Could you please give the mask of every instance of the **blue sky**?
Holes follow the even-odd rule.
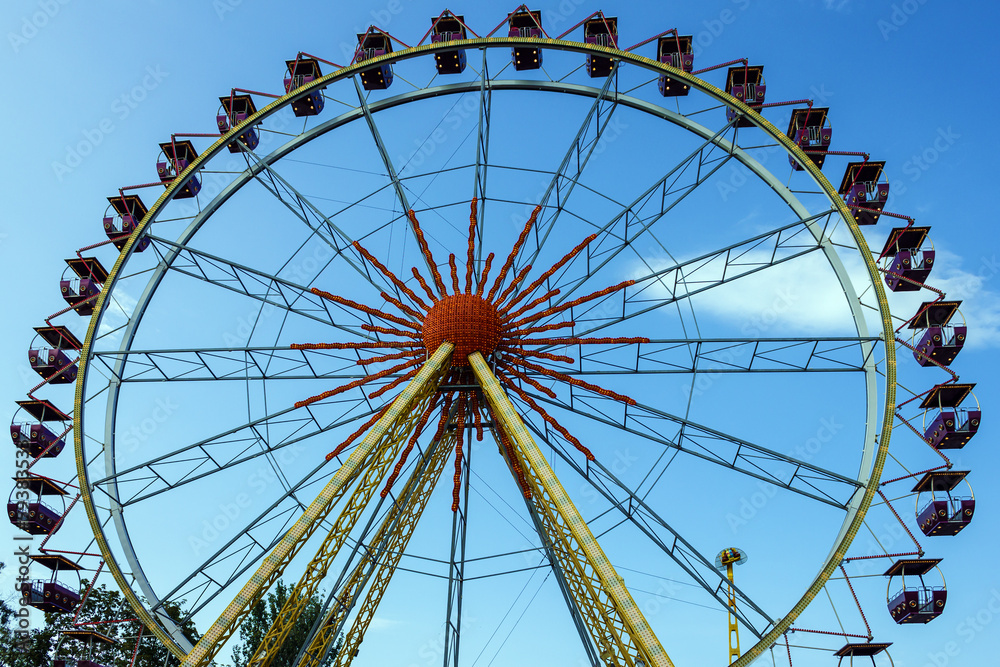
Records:
[[[974,523],[957,537],[921,539],[929,557],[941,558],[950,593],[946,614],[927,626],[897,627],[887,617],[881,565],[859,569],[857,587],[877,641],[891,641],[893,661],[900,667],[985,664],[996,655],[992,636],[1000,609],[1000,579],[975,555],[995,550],[997,492],[988,481],[999,460],[990,448],[1000,328],[997,235],[989,216],[995,140],[981,118],[997,102],[985,58],[999,22],[992,6],[971,17],[938,0],[892,2],[721,0],[679,6],[642,2],[600,7],[567,0],[539,3],[550,31],[558,34],[597,8],[618,16],[623,47],[671,28],[696,36],[696,69],[742,57],[765,66],[769,101],[809,98],[830,109],[835,150],[864,151],[885,162],[892,193],[887,209],[929,225],[939,262],[929,282],[963,304],[970,342],[953,366],[964,382],[979,382],[976,395],[988,417],[981,433],[953,458],[957,469],[967,469],[979,503]],[[303,2],[291,13],[258,0],[106,3],[96,7],[72,0],[17,1],[4,5],[0,75],[10,96],[2,112],[7,159],[0,170],[7,212],[0,224],[0,255],[8,285],[9,314],[0,326],[3,403],[12,417],[15,405],[37,381],[26,365],[32,327],[62,308],[57,282],[72,252],[105,239],[100,225],[107,198],[121,186],[155,181],[156,146],[174,132],[213,132],[216,102],[232,85],[277,93],[286,60],[302,50],[344,64],[357,33],[372,23],[414,44],[444,6],[417,0],[357,3],[335,11],[329,3]],[[704,462],[679,460],[677,485],[653,494],[680,515],[702,506],[713,516],[697,534],[698,543],[746,547],[752,558],[738,573],[777,601],[792,599],[830,543],[803,544],[798,531],[832,518],[809,505],[772,501],[771,489],[723,475]],[[708,374],[691,414],[713,426],[752,439],[770,437],[766,424],[780,424],[779,452],[824,438],[817,460],[834,468],[840,452],[856,450],[858,402],[833,379],[828,385],[762,379],[750,386]],[[732,335],[749,330],[800,336],[832,331],[843,322],[842,298],[824,266],[804,262],[769,277],[750,279],[697,299],[698,318],[706,330]],[[573,635],[552,583],[530,573],[484,584],[485,599],[470,600],[467,651],[481,664],[518,664],[526,653],[558,663],[561,643]],[[235,508],[257,508],[280,484],[273,466],[239,470],[189,494],[147,507],[146,530],[135,529],[152,569],[170,568],[156,551],[164,538],[193,563],[208,523]],[[151,343],[220,347],[282,336],[281,319],[245,303],[212,304],[214,293],[202,285],[167,284],[142,335]],[[142,458],[153,443],[215,434],[231,423],[208,405],[204,387],[148,385],[123,398],[122,455]],[[627,576],[645,610],[663,623],[689,614],[699,625],[696,645],[666,646],[679,665],[722,659],[725,615],[714,610],[697,617],[699,600],[654,557],[632,561],[623,553]],[[704,196],[679,212],[685,222],[672,239],[682,260],[721,245],[700,230],[715,215],[730,216],[735,240],[775,227],[765,186],[742,186],[743,173],[723,169]],[[471,124],[460,105],[440,100],[409,110],[386,110],[380,125],[394,159],[420,173],[446,161],[466,143]],[[366,133],[343,132],[336,147],[307,147],[281,172],[313,194],[337,198],[377,186],[383,169]],[[440,592],[415,575],[402,581],[369,635],[373,643],[406,666],[438,661],[441,619],[406,612],[410,603]],[[294,254],[279,225],[280,205],[238,196],[214,229],[205,229],[206,248],[223,248],[245,261],[271,262],[256,240],[270,237],[272,256],[293,255],[302,267],[325,259],[314,246]],[[510,502],[476,538],[475,550],[483,554],[532,545],[514,508],[518,500],[488,443],[472,454],[482,465],[471,502],[483,515]],[[620,173],[627,159],[649,171],[687,144],[636,116],[622,116],[620,135],[591,173],[623,198],[639,187]],[[576,100],[553,103],[572,120],[532,126],[531,97],[498,105],[497,127],[521,135],[543,171],[555,168],[587,106]],[[852,553],[909,551],[908,539],[882,507]],[[893,454],[915,469],[936,465],[920,442],[899,426],[893,436]],[[900,355],[900,382],[917,393],[948,377]],[[450,6],[478,31],[487,32],[512,8]],[[70,550],[86,544],[89,529],[79,506],[51,547]],[[607,466],[652,463],[633,444],[596,453]],[[277,467],[293,475],[319,463],[315,450],[291,448]],[[432,553],[451,516],[439,511],[439,526],[414,538],[421,553]],[[391,233],[371,238],[401,269],[409,257]],[[885,489],[913,531],[912,501],[902,483]],[[889,295],[894,314],[908,316],[931,292],[912,297]],[[459,196],[414,177],[413,187],[450,202],[466,202],[467,187]],[[383,192],[369,202],[373,216],[389,216],[393,196]],[[42,394],[69,411],[73,392],[57,386]],[[608,386],[651,396],[665,389],[608,380]],[[834,664],[831,656],[801,650],[794,664]],[[44,474],[73,476],[69,449]],[[885,218],[865,236],[879,248],[893,221]],[[837,186],[847,158],[830,159],[824,174]],[[790,171],[781,156],[765,163],[784,183]],[[781,106],[764,114],[782,130],[788,110]],[[326,335],[317,326],[299,322],[301,339]],[[82,336],[85,322],[72,314],[59,319]],[[521,184],[498,175],[494,187],[516,193]],[[494,155],[518,155],[519,145],[497,142]],[[266,396],[274,403],[306,397],[278,390]],[[143,288],[138,278],[123,291],[123,305]],[[262,415],[264,395],[253,394],[249,412]],[[523,207],[496,205],[495,215],[519,215]],[[96,252],[109,269],[116,257],[104,246]],[[861,262],[845,256],[846,269],[856,275]],[[220,400],[235,400],[229,386],[218,388]],[[580,203],[604,211],[597,195]],[[15,530],[5,524],[0,532],[11,545]],[[704,75],[721,87],[724,70]],[[608,549],[627,551],[633,535]],[[498,248],[509,247],[509,235],[497,233]],[[861,628],[854,610],[846,632]],[[422,161],[419,147],[439,148]],[[150,205],[160,189],[141,192]],[[3,464],[13,476],[13,454]],[[215,321],[197,319],[215,309]],[[501,649],[505,632],[516,638]]]

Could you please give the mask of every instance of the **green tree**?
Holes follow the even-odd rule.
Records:
[[[245,667],[257,648],[288,598],[291,589],[279,579],[273,591],[269,592],[265,599],[257,603],[251,610],[250,614],[240,627],[239,634],[240,643],[233,650],[234,667]],[[295,667],[295,660],[313,625],[322,612],[322,603],[318,595],[314,594],[293,626],[289,635],[272,663],[272,667]],[[339,642],[331,652],[331,657],[336,654]]]

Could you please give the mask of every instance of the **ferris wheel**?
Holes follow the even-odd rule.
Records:
[[[77,501],[52,509],[41,496],[79,494],[102,561],[146,628],[188,666],[210,664],[279,577],[298,584],[250,664],[268,665],[308,602],[318,593],[327,605],[300,652],[300,665],[364,663],[377,615],[399,610],[443,631],[443,664],[471,664],[470,652],[504,647],[494,636],[512,610],[541,617],[555,637],[575,637],[583,664],[643,666],[722,660],[721,640],[705,650],[690,638],[729,632],[728,664],[747,665],[767,651],[791,651],[794,632],[834,635],[838,658],[886,660],[888,643],[876,643],[846,569],[854,541],[873,505],[897,513],[883,488],[890,480],[917,486],[917,526],[928,536],[958,534],[971,520],[976,504],[941,449],[962,447],[976,432],[982,412],[950,366],[967,336],[955,303],[927,285],[935,258],[926,227],[889,210],[884,164],[860,150],[833,150],[832,111],[765,84],[764,67],[749,60],[695,64],[692,37],[671,29],[625,49],[618,44],[618,19],[598,12],[556,38],[545,33],[541,13],[522,5],[482,36],[451,11],[434,18],[416,47],[372,26],[347,66],[302,52],[275,67],[276,94],[238,87],[220,95],[215,131],[178,132],[159,144],[156,182],[130,185],[107,197],[106,242],[76,253],[61,284],[67,318],[84,317],[85,333],[47,320],[28,358],[44,380],[22,405],[34,423],[11,428],[15,443],[34,459],[24,487],[35,502],[8,505],[12,522],[52,537]],[[946,592],[928,579],[938,566],[918,548],[890,553],[888,612],[896,623],[927,623],[944,610]],[[844,583],[868,632],[814,631],[798,625],[817,598]],[[54,575],[24,593],[53,611],[73,611],[83,599],[58,575],[83,568],[83,559],[38,555]],[[909,426],[939,459],[888,480],[889,441],[896,422]],[[897,399],[897,348],[950,378],[905,400]],[[66,486],[38,473],[73,430],[77,480]],[[887,290],[937,292],[913,314],[892,314]],[[77,387],[71,416],[35,392],[71,382]],[[865,232],[896,222],[873,252]],[[733,575],[746,553],[726,547],[735,533],[754,561]],[[191,618],[203,629],[197,643],[183,633]],[[791,108],[787,131],[767,120]],[[681,615],[662,606],[674,598],[690,604]],[[844,169],[838,188],[822,169]]]

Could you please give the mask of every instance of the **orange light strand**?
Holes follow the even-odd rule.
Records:
[[[569,309],[595,299],[601,298],[626,288],[635,284],[635,280],[628,280],[613,286],[608,287],[588,295],[584,296],[578,298],[532,315],[515,322],[505,325],[509,328],[513,328],[534,321],[550,314],[555,314],[564,312]]]
[[[483,427],[481,415],[481,410],[479,402],[478,392],[473,391],[471,394],[471,410],[474,417],[474,420],[477,437],[477,441],[483,441]]]
[[[594,393],[611,398],[631,406],[636,405],[636,401],[629,397],[567,375],[538,365],[523,359],[511,359],[510,363],[514,364],[539,373],[588,390]]]
[[[475,258],[475,234],[477,226],[477,208],[478,200],[476,196],[471,199],[470,210],[470,221],[468,245],[466,269],[466,293],[471,293]]]
[[[415,214],[411,208],[406,214],[413,226],[419,246],[429,266],[438,289],[441,296],[446,295],[446,289],[431,252]]]
[[[591,451],[581,443],[560,424],[543,409],[525,392],[508,378],[503,378],[508,385],[536,412],[541,415],[543,419],[553,427],[589,460],[596,460]]]
[[[504,291],[496,301],[497,304],[501,304],[523,281],[532,267],[532,265],[528,264],[521,270],[515,279]]]
[[[438,396],[435,396],[423,413],[415,428],[415,429],[394,468],[387,480],[380,494],[380,498],[385,498],[388,494],[406,462],[409,455],[422,432],[431,414],[436,406]]]
[[[466,397],[466,393],[462,392],[459,397],[457,409],[456,422],[455,469],[454,478],[452,511],[456,513],[460,504],[461,484],[463,457],[464,427],[466,415],[465,413]]]
[[[376,309],[319,289],[314,287],[309,291],[325,299],[396,324],[417,330],[420,326],[409,320],[380,311]]]
[[[365,366],[378,363],[418,356],[425,356],[425,350],[409,350],[393,354],[389,354],[363,359],[359,359],[356,364]]]
[[[522,231],[514,245],[494,283],[487,297],[487,301],[492,301],[497,291],[502,285],[507,273],[512,266],[520,249],[525,241],[531,228],[534,224],[538,214],[542,206],[538,205],[529,217]]]
[[[459,294],[461,291],[459,285],[459,280],[457,266],[456,257],[453,253],[449,255],[449,265],[452,279],[453,291],[454,294]]]
[[[507,332],[511,335],[519,338],[530,333],[539,333],[547,331],[557,330],[562,328],[573,327],[576,323],[573,321],[565,321],[563,322],[550,324],[542,326],[533,327]]]
[[[402,330],[383,327],[375,325],[363,324],[360,329],[371,332],[404,337],[416,340],[420,340],[421,338],[420,334],[411,332],[402,331]]]
[[[377,412],[361,427],[351,435],[335,449],[326,455],[325,460],[329,461],[338,456],[358,437],[365,432],[381,418],[387,411],[392,403],[387,403]]]
[[[528,350],[522,347],[516,347],[512,345],[501,345],[500,347],[504,348],[511,353],[524,357],[531,357],[569,364],[574,363],[574,359],[568,356],[561,355],[557,355],[542,351]]]
[[[411,271],[418,283],[424,290],[431,300],[432,304],[438,302],[438,296],[434,294],[430,287],[424,278],[420,273],[416,267],[411,267]]]
[[[505,312],[518,303],[521,299],[525,298],[532,293],[545,281],[563,266],[589,245],[598,235],[596,233],[589,236],[585,239],[537,279],[523,292],[509,304],[502,312]]]
[[[388,384],[369,394],[369,398],[377,398],[402,383],[410,379],[415,376],[419,369],[413,368],[407,373],[394,379]],[[409,362],[411,365],[421,361],[421,359],[415,359]]]
[[[485,286],[495,255],[491,252],[487,257],[483,273],[476,291],[476,295],[481,297],[483,293]]]
[[[381,263],[359,243],[356,240],[352,245],[361,253],[364,258],[392,282],[401,291],[417,305],[426,311],[430,311],[430,307],[419,298],[416,294]]]
[[[383,299],[403,312],[418,320],[422,320],[424,316],[419,313],[395,298],[385,292],[381,292],[380,295]]]
[[[323,343],[291,344],[289,348],[294,349],[308,350],[310,349],[325,350],[343,350],[347,349],[351,350],[374,349],[392,348],[409,347],[422,347],[421,343],[413,343],[389,341],[384,342],[338,343]]]
[[[554,289],[541,296],[518,309],[516,312],[506,315],[501,318],[501,322],[507,322],[539,305],[549,299],[561,293],[560,289]],[[506,308],[510,307],[509,303]]]
[[[634,344],[649,343],[650,339],[643,337],[628,337],[606,338],[597,337],[589,338],[579,338],[568,337],[564,338],[542,338],[530,339],[522,338],[517,341],[524,345],[573,345],[577,344],[582,345],[586,344],[605,345],[611,344],[626,345]]]
[[[554,399],[557,398],[556,393],[550,388],[543,385],[515,367],[505,362],[497,361],[497,367],[504,369],[505,372],[518,378],[545,394]]]

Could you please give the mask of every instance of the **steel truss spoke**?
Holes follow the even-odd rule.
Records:
[[[602,86],[558,168],[538,203],[543,209],[541,220],[534,228],[532,236],[535,242],[533,250],[529,251],[527,245],[521,252],[521,256],[518,260],[518,266],[533,264],[557,221],[600,141],[619,102],[617,88],[617,67],[614,67]],[[550,206],[548,201],[554,196],[554,205]],[[609,92],[614,84],[615,92]]]
[[[489,82],[487,51],[484,47],[480,80],[479,103],[473,195],[478,201],[477,236],[475,243],[476,260],[477,266],[481,265],[487,201],[487,180],[489,161],[489,144],[491,124],[492,96],[492,89]],[[473,273],[477,288],[481,273],[478,269]]]
[[[354,76],[354,82],[360,107],[376,145],[377,149],[390,178],[403,213],[410,211],[412,207],[391,158],[379,132],[370,108],[368,104],[358,76]],[[413,241],[419,245],[419,240],[412,221],[407,218],[407,226],[413,236]],[[434,268],[430,266],[430,260],[421,252],[428,270],[432,273]],[[394,291],[399,291],[393,286]]]
[[[673,560],[694,581],[710,594],[723,609],[728,609],[728,580],[723,573],[644,502],[637,492],[631,489],[598,461],[592,461],[582,467],[566,448],[567,442],[559,434],[539,426],[530,418],[525,422],[536,436],[551,447],[553,451],[646,536],[657,547]],[[736,586],[736,595],[739,602],[737,614],[740,620],[755,636],[760,637],[768,625],[774,623],[763,609]],[[754,612],[754,618],[749,617],[747,611]]]
[[[310,292],[310,288],[270,274],[194,248],[151,235],[147,235],[153,248],[169,270],[212,284],[280,309],[314,320],[363,338],[371,338],[370,334],[361,330],[359,326],[351,327],[344,324],[344,320],[358,319],[356,313],[350,309],[334,304]]]
[[[517,457],[532,493],[532,500],[546,528],[542,543],[549,541],[559,556],[560,564],[598,651],[608,664],[620,664],[636,667],[639,662],[649,667],[672,666],[672,663],[625,586],[531,437],[512,404],[480,353],[476,352],[468,356],[472,369],[503,431],[511,438],[513,455]]]
[[[357,364],[358,354],[350,350],[299,349],[283,346],[279,347],[249,347],[99,351],[94,353],[92,362],[98,362],[109,377],[119,383],[142,382],[184,382],[233,380],[240,381],[329,379],[350,380],[364,377],[367,373]]]
[[[364,397],[343,400],[342,412],[326,424],[321,424],[312,410],[295,417],[296,408],[284,409],[187,445],[101,479],[91,482],[92,488],[103,492],[116,499],[117,506],[121,508],[147,500],[155,496],[264,456],[271,458],[289,446],[291,456],[298,457],[303,450],[302,443],[325,432],[370,416],[376,411],[369,408]],[[128,491],[127,497],[123,497],[123,491]]]
[[[401,440],[401,432],[408,432],[434,394],[443,372],[447,368],[453,346],[445,341],[437,350],[369,432],[302,515],[284,535],[274,550],[270,552],[253,577],[182,661],[182,667],[206,666],[242,623],[256,603],[263,599],[269,589],[280,577],[284,570],[330,513],[337,500],[344,495],[350,483],[371,458],[387,448],[385,443]]]
[[[798,338],[686,339],[652,339],[647,342],[600,346],[571,344],[553,349],[574,359],[573,364],[552,365],[561,373],[573,376],[595,375],[730,373],[837,372],[862,372],[870,361],[874,350],[872,345],[880,339],[872,337],[803,337]],[[527,370],[526,374],[533,377],[542,377],[539,373]]]
[[[572,318],[576,323],[576,336],[584,336],[709,290],[795,259],[824,248],[823,244],[815,240],[809,232],[807,221],[800,220],[766,233],[638,277],[633,285],[616,293],[588,302],[585,307],[573,310]],[[829,216],[831,211],[812,217]]]
[[[244,146],[243,153],[252,162],[251,169],[255,180],[259,183],[310,229],[314,235],[333,249],[333,259],[341,258],[367,282],[375,288],[376,292],[388,291],[400,296],[395,286],[386,282],[380,274],[371,271],[370,267],[353,247],[354,239],[332,222],[332,218],[340,214],[327,215],[275,171],[268,160],[263,160],[252,151]]]
[[[734,129],[735,119],[710,136],[692,152],[674,166],[638,197],[597,231],[599,237],[587,247],[585,252],[574,258],[553,281],[561,284],[562,294],[552,303],[560,303],[572,297],[577,288],[633,244],[645,233],[652,234],[650,228],[728,163],[736,149],[735,141],[725,140],[725,134]],[[580,267],[581,275],[569,280],[574,267]],[[690,171],[694,171],[692,183],[681,180]],[[655,244],[665,251],[665,247],[657,239]]]
[[[847,510],[851,500],[862,485],[854,479],[708,427],[704,425],[642,404],[628,405],[571,386],[568,400],[551,399],[546,396],[526,391],[534,400],[557,406],[575,414],[618,429],[656,443],[714,463],[842,510]],[[671,432],[677,433],[673,438],[663,435]]]

